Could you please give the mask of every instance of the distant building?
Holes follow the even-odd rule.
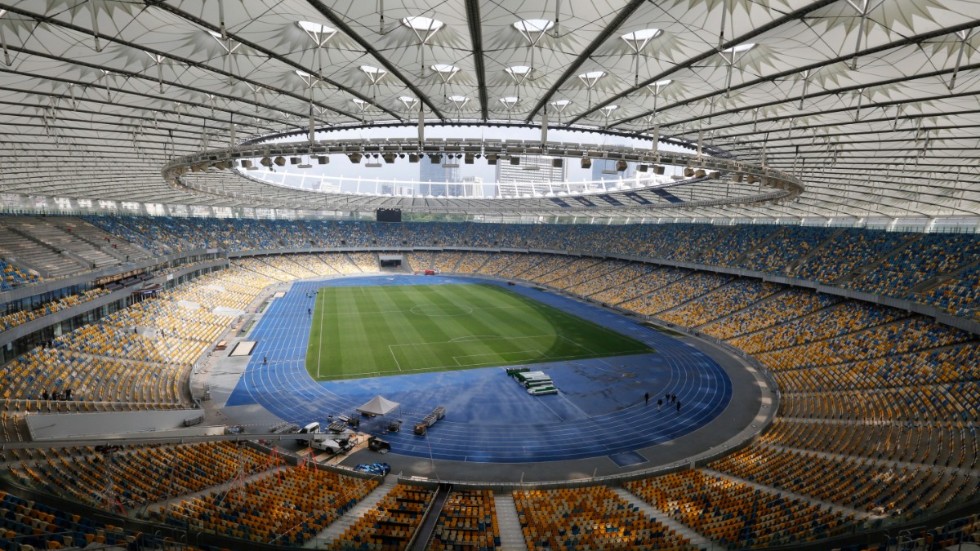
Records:
[[[458,191],[452,192],[454,188],[446,184],[460,182],[458,161],[444,158],[436,163],[432,163],[430,158],[422,158],[419,163],[419,190],[421,195],[438,197],[453,196],[460,196]]]
[[[611,159],[594,159],[592,163],[591,174],[591,179],[597,181],[607,181],[632,180],[636,173],[636,163],[628,162],[626,170],[621,172],[616,169],[617,160]]]
[[[564,161],[560,166],[554,166],[555,157],[536,155],[521,155],[519,159],[519,164],[515,165],[507,158],[499,159],[496,166],[496,178],[500,196],[505,197],[515,197],[527,195],[543,195],[558,191],[560,187],[551,185],[566,182],[566,169]]]

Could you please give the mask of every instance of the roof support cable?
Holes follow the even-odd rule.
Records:
[[[860,88],[855,91],[857,98],[857,105],[855,111],[855,116],[854,121],[857,122],[860,120],[860,116],[863,100],[864,88]]]
[[[904,114],[905,106],[902,104],[897,104],[896,107],[896,113],[893,122],[893,131],[897,130],[897,127],[899,123],[900,117]]]
[[[560,12],[561,0],[556,0],[555,5],[555,10],[554,25],[552,29],[552,35],[555,39],[559,38]]]
[[[957,76],[968,41],[971,37],[973,35],[974,29],[965,29],[955,32],[956,36],[960,38],[960,43],[954,68],[947,88],[952,91],[954,87]]]
[[[860,3],[855,2],[855,0],[845,0],[849,5],[859,12],[860,17],[856,34],[856,40],[855,55],[851,65],[851,70],[857,70],[858,66],[858,55],[861,51],[862,37],[865,31],[869,11],[881,5],[884,0],[880,0],[872,7],[870,0],[860,0]]]
[[[89,9],[91,17],[92,29],[94,41],[94,50],[97,52],[102,52],[102,47],[99,38],[98,13],[97,0],[89,0]]]
[[[799,110],[803,110],[804,106],[804,100],[807,94],[809,83],[809,79],[811,74],[811,70],[807,69],[802,72],[803,80],[803,87],[799,102]]]
[[[725,33],[726,17],[729,9],[728,6],[728,0],[723,0],[722,5],[722,9],[720,25],[718,46],[719,50],[723,45],[725,41]]]
[[[220,35],[223,40],[227,40],[228,36],[225,23],[224,0],[218,0],[219,22],[219,29]]]
[[[3,31],[4,26],[0,23],[0,45],[2,45],[4,56],[4,61],[7,66],[12,66],[12,59],[8,47],[5,35]],[[0,18],[1,20],[6,13],[6,9],[0,9]]]

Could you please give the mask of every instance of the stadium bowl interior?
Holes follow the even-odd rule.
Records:
[[[980,384],[980,109],[980,38],[977,0],[718,0],[325,2],[318,0],[40,0],[0,5],[0,550],[85,549],[750,549],[932,550],[980,548]]]

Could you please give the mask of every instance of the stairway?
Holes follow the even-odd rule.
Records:
[[[345,531],[356,522],[367,512],[375,507],[397,483],[397,476],[387,476],[381,485],[376,488],[349,511],[328,526],[315,537],[305,543],[303,548],[325,549]]]
[[[452,486],[449,484],[440,484],[434,497],[430,505],[426,511],[423,519],[415,534],[415,537],[411,547],[411,551],[424,551],[427,549],[429,542],[432,538],[441,513],[449,496]]]
[[[655,520],[663,524],[668,528],[690,540],[691,544],[702,550],[712,551],[725,549],[724,546],[714,544],[707,538],[703,535],[696,532],[687,526],[673,519],[666,513],[656,508],[625,489],[620,487],[609,487],[623,499],[632,505],[636,506],[650,518]]]
[[[500,532],[501,542],[499,549],[503,551],[510,551],[527,550],[527,545],[524,539],[516,508],[513,497],[511,493],[494,493],[495,505]]]

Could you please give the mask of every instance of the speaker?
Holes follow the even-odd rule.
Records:
[[[273,161],[275,165],[281,167],[285,165],[286,163],[286,159],[282,156],[277,156]]]
[[[409,163],[418,163],[419,161],[419,155],[415,153],[410,153],[408,157],[409,161]]]
[[[644,164],[639,164],[637,167],[637,172],[639,172],[644,173],[648,171],[648,166]]]
[[[665,172],[665,167],[662,165],[653,165],[653,170],[654,174],[659,175],[663,175]]]
[[[294,157],[290,157],[290,164],[294,165],[298,165],[302,163],[302,158],[297,156],[292,156]]]
[[[356,153],[349,153],[348,155],[350,162],[354,164],[358,164],[360,163],[363,156],[362,153],[354,152]]]
[[[563,159],[559,158],[553,158],[552,161],[552,167],[555,168],[561,168],[563,165]]]
[[[616,170],[620,172],[623,172],[627,170],[628,165],[626,161],[622,159],[621,159],[617,161],[616,166]]]
[[[587,157],[583,157],[581,160],[581,168],[586,169],[590,169],[592,166],[592,162],[591,158]]]
[[[327,156],[318,156],[317,159],[318,164],[323,165],[328,164],[329,162],[329,157]]]
[[[511,157],[510,158],[510,164],[515,166],[520,164],[520,158],[517,156],[513,156]]]

